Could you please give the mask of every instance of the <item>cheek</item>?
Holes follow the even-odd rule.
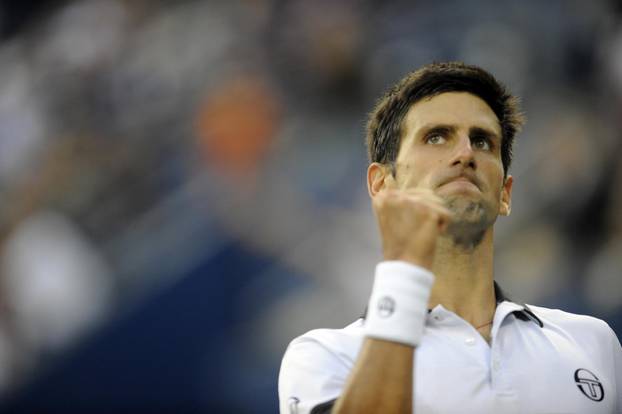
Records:
[[[496,172],[497,171],[479,175],[480,176],[482,186],[482,190],[486,198],[497,200],[501,200],[502,195],[504,187],[503,184],[503,175]]]
[[[435,151],[433,147],[417,147],[416,149],[407,154],[402,154],[402,157],[398,157],[398,181],[401,187],[406,188],[423,187],[430,188],[435,174],[446,165],[446,160],[439,151]]]
[[[420,163],[415,164],[411,162],[409,163],[402,164],[401,168],[398,172],[397,180],[401,187],[406,188],[412,188],[420,186],[425,184],[428,180],[426,176],[426,167],[421,165]]]
[[[480,164],[487,177],[489,177],[489,182],[492,188],[502,188],[503,184],[504,173],[502,164],[500,160],[488,160]]]

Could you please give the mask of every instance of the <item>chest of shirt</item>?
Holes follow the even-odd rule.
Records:
[[[457,407],[463,407],[462,413],[612,413],[615,399],[614,381],[608,368],[604,366],[601,358],[592,355],[569,338],[558,333],[537,327],[513,325],[502,327],[496,335],[491,346],[468,324],[452,326],[428,326],[424,338],[415,355],[415,391],[414,395],[415,413],[453,413]]]

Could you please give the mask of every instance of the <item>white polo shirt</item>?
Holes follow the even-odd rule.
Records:
[[[442,413],[501,413],[579,413],[583,414],[622,413],[622,349],[614,332],[603,320],[535,306],[521,305],[506,300],[496,286],[498,302],[491,332],[491,345],[466,321],[439,305],[429,312],[423,337],[415,353],[414,378],[414,410],[415,414]],[[284,355],[279,376],[280,414],[327,413],[341,393],[364,340],[363,317],[343,329],[320,329],[311,331],[293,340]]]

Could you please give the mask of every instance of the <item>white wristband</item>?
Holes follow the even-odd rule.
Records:
[[[367,312],[364,328],[365,336],[416,346],[420,342],[426,318],[428,301],[434,279],[434,275],[426,269],[401,261],[385,261],[379,263],[376,268],[375,278]]]

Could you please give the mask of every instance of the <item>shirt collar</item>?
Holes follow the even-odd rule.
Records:
[[[543,323],[533,312],[526,304],[518,304],[511,301],[501,288],[496,281],[493,281],[496,301],[497,306],[503,302],[508,302],[511,304],[513,309],[508,312],[515,315],[519,319],[523,321],[531,321],[535,323],[542,328],[543,327]],[[362,320],[366,318],[367,310],[367,306],[362,316]],[[428,314],[432,310],[428,309]]]
[[[505,301],[512,303],[518,307],[515,310],[511,311],[518,319],[525,321],[531,321],[543,328],[543,323],[533,312],[526,304],[516,304],[511,301],[503,291],[500,287],[496,281],[494,281],[494,288],[496,300],[497,305]]]

